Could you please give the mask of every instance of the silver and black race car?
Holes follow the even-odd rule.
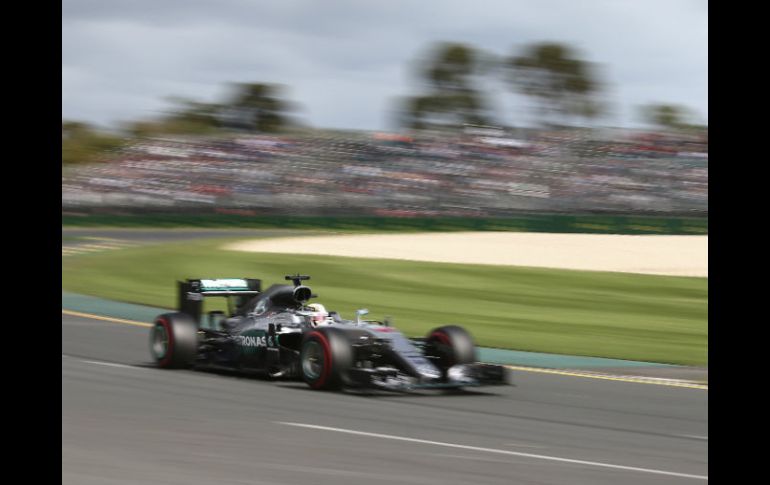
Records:
[[[355,321],[342,319],[336,312],[329,312],[320,304],[307,302],[316,296],[304,283],[310,276],[296,274],[286,276],[293,284],[273,285],[262,292],[261,280],[248,278],[230,279],[190,279],[178,282],[178,311],[157,316],[151,330],[150,351],[158,366],[164,368],[221,369],[261,373],[273,378],[302,379],[313,389],[372,388],[397,391],[426,388],[456,388],[487,385],[503,385],[508,383],[507,371],[503,366],[477,363],[474,343],[467,331],[458,326],[442,326],[431,331],[426,338],[408,338],[387,322],[361,320],[368,311],[358,310]],[[225,297],[228,311],[218,310],[204,311],[204,301],[213,297]]]

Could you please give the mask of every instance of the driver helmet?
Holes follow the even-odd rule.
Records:
[[[323,305],[318,303],[314,303],[307,306],[312,312],[311,317],[311,323],[313,326],[324,325],[328,323],[329,314]]]

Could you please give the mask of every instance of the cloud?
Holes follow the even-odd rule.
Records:
[[[597,0],[590,2],[559,0],[516,2],[505,0],[424,0],[420,1],[298,0],[265,1],[245,0],[112,0],[64,0],[62,10],[62,117],[106,124],[154,115],[167,107],[166,98],[173,95],[211,101],[226,95],[228,82],[273,82],[288,85],[290,98],[303,106],[302,116],[312,125],[328,127],[378,129],[387,127],[392,98],[415,92],[419,87],[410,69],[438,41],[462,41],[503,57],[531,42],[550,40],[569,42],[579,47],[586,59],[601,64],[613,98],[621,107],[624,123],[631,122],[633,106],[650,101],[687,104],[707,119],[708,17],[706,2]],[[509,123],[526,118],[526,114],[510,110],[522,103],[504,91],[502,83],[489,83]]]

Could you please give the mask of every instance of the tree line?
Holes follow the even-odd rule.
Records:
[[[497,57],[467,44],[448,42],[435,45],[427,57],[418,63],[415,75],[420,92],[398,100],[396,125],[401,129],[430,129],[453,130],[469,124],[482,125],[498,124],[493,115],[491,102],[483,88],[484,81],[501,81],[511,91],[524,96],[532,102],[535,117],[542,126],[551,128],[569,126],[579,120],[588,123],[607,113],[606,88],[594,64],[583,59],[576,49],[563,43],[547,42],[532,44],[507,57]],[[286,98],[283,86],[267,83],[243,83],[234,85],[231,94],[219,103],[204,103],[188,99],[172,98],[173,108],[159,119],[131,122],[124,128],[127,137],[142,137],[160,134],[208,134],[232,130],[240,130],[264,133],[278,133],[298,125],[292,115],[297,106]],[[122,137],[105,134],[84,123],[62,121],[62,163],[92,161],[105,151],[120,146]],[[682,106],[660,103],[641,107],[638,114],[647,123],[665,129],[687,129],[693,127],[691,111]]]

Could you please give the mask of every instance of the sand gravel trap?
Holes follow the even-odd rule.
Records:
[[[320,236],[268,239],[245,241],[227,245],[224,249],[255,252],[330,255],[357,257],[398,259],[441,262],[523,266],[684,276],[708,277],[708,236],[648,236],[495,232],[441,233]]]

